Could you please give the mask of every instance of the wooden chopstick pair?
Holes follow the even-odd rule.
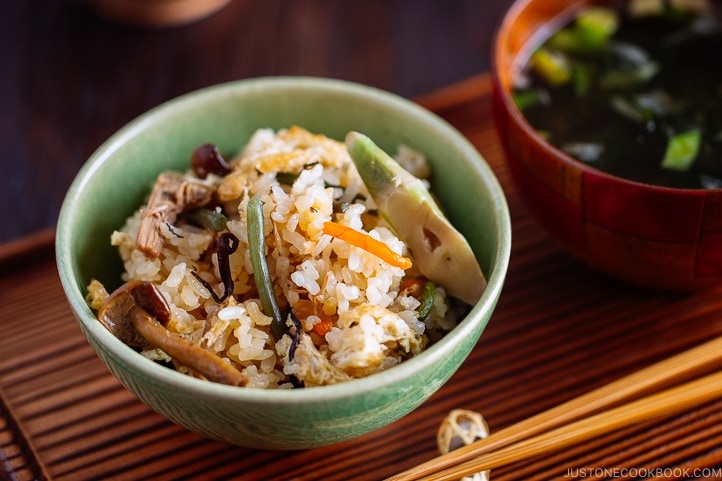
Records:
[[[557,450],[628,425],[664,415],[669,415],[712,400],[722,395],[722,372],[717,372],[687,383],[652,394],[653,390],[669,386],[687,377],[708,371],[722,363],[722,338],[718,338],[657,363],[492,434],[486,438],[433,459],[389,478],[385,481],[437,480],[457,480],[464,476],[512,463],[530,457]],[[620,403],[645,394],[643,398],[619,406]]]

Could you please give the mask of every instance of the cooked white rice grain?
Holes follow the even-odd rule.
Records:
[[[142,205],[111,238],[111,244],[117,248],[124,265],[123,281],[138,280],[154,282],[168,302],[171,312],[168,329],[231,363],[248,377],[248,388],[292,388],[291,375],[310,386],[343,382],[391,367],[426,347],[428,331],[453,329],[460,312],[450,308],[443,288],[436,289],[434,307],[425,322],[418,318],[419,299],[398,293],[405,272],[364,249],[324,233],[324,223],[331,221],[350,227],[386,244],[395,254],[408,255],[405,245],[374,212],[376,207],[347,152],[343,143],[296,127],[278,131],[259,129],[231,162],[232,172],[224,177],[211,175],[202,182],[214,189],[221,204],[207,207],[227,216],[225,231],[238,239],[237,250],[228,257],[234,295],[217,304],[209,288],[218,296],[225,290],[215,246],[219,234],[181,221],[162,222],[157,228],[164,242],[158,257],[150,257],[134,245],[141,225]],[[266,258],[281,311],[299,313],[302,330],[294,359],[289,358],[291,343],[289,335],[276,342],[271,333],[272,318],[263,313],[248,250],[246,206],[253,195],[262,198]],[[425,178],[429,167],[421,154],[410,149],[399,152],[400,162]],[[143,354],[152,359],[171,361],[161,350],[149,349]],[[292,185],[279,183],[278,173],[291,174]],[[176,366],[182,372],[190,372],[184,366]]]

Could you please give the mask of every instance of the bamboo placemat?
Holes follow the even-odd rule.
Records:
[[[489,76],[480,75],[417,100],[451,122],[471,140],[494,169],[507,194],[512,217],[513,247],[507,282],[492,320],[478,345],[461,369],[437,394],[410,415],[377,432],[334,446],[304,451],[276,452],[241,448],[206,439],[178,427],[139,402],[112,377],[85,342],[64,299],[53,257],[52,232],[45,232],[0,248],[0,479],[26,480],[141,479],[209,479],[378,480],[424,461],[436,455],[435,436],[440,421],[453,408],[480,410],[494,431],[722,333],[722,287],[692,294],[659,293],[624,285],[584,267],[561,251],[523,208],[510,181],[492,122]],[[602,478],[627,479],[638,477],[722,479],[722,400],[683,414],[628,428],[543,459],[532,459],[492,472],[493,480]]]

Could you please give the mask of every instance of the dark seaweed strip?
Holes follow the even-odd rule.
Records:
[[[289,348],[289,361],[293,361],[295,356],[295,352],[297,348],[300,341],[301,329],[302,331],[301,323],[291,310],[289,317],[293,323],[293,327],[292,332],[288,332],[291,334],[292,342]]]
[[[234,284],[230,268],[230,255],[237,250],[239,241],[237,237],[230,233],[223,233],[217,238],[216,245],[217,252],[219,273],[224,286],[224,293],[219,297],[214,291],[213,287],[206,281],[202,278],[194,271],[190,272],[205,288],[209,290],[215,302],[220,304],[233,294]]]

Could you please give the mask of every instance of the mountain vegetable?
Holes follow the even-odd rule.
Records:
[[[347,149],[363,180],[379,209],[379,213],[408,245],[419,269],[424,276],[438,284],[444,286],[451,295],[473,306],[479,299],[486,285],[486,280],[476,259],[467,241],[451,224],[438,206],[423,182],[411,174],[366,136],[357,132],[350,132],[346,138]]]

